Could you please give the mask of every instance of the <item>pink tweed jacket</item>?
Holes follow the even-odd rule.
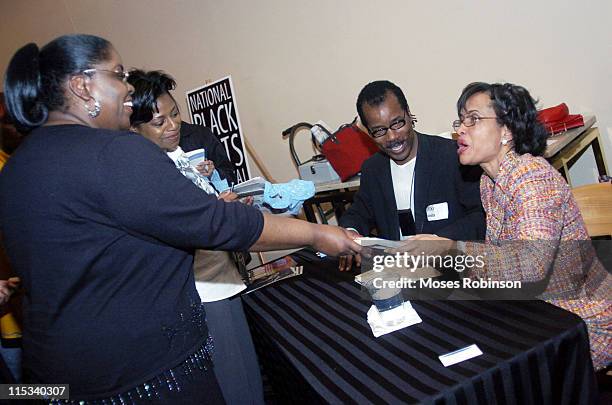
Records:
[[[595,257],[585,226],[578,207],[565,180],[545,159],[528,154],[520,155],[511,150],[504,158],[495,181],[483,173],[480,188],[483,207],[486,213],[486,244],[466,243],[466,253],[474,255],[486,253],[486,267],[470,271],[469,278],[489,277],[495,280],[517,280],[535,282],[550,277],[547,289],[542,298],[583,318],[588,327],[593,363],[596,368],[603,368],[612,361],[612,302],[609,297],[612,290],[612,278]]]

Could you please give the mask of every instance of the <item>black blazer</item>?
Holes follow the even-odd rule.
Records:
[[[418,133],[418,147],[415,171],[414,200],[415,225],[417,233],[435,234],[455,240],[474,240],[485,239],[485,218],[480,198],[479,181],[482,171],[479,166],[461,166],[458,161],[456,141]],[[346,228],[355,228],[361,235],[368,235],[376,227],[378,237],[393,240],[400,240],[399,223],[388,156],[379,151],[362,164],[360,188],[354,198],[354,202],[340,219],[339,224]],[[428,221],[425,209],[430,205],[447,202],[449,214],[448,219]]]

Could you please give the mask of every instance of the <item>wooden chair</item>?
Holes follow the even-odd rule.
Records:
[[[600,183],[576,187],[571,190],[577,202],[588,231],[590,237],[603,236],[612,236],[612,184],[608,183]]]

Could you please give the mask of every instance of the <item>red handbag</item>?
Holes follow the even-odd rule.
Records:
[[[321,144],[321,150],[340,177],[343,182],[360,172],[363,162],[378,151],[378,147],[370,136],[357,127],[355,118],[352,123],[343,125],[335,132],[331,135],[324,127],[314,124],[330,136]]]
[[[545,127],[548,132],[552,135],[582,126],[584,126],[584,120],[582,115],[578,114],[569,114],[569,110],[566,104],[562,103],[554,107],[544,109],[538,112],[538,119]]]

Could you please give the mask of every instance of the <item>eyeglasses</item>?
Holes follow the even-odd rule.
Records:
[[[469,115],[461,119],[453,121],[452,126],[452,128],[456,131],[460,128],[461,124],[462,124],[467,127],[471,127],[481,120],[486,119],[497,119],[497,117],[482,117],[474,115]]]
[[[405,110],[403,118],[398,120],[393,123],[388,127],[376,128],[378,129],[372,130],[368,130],[370,134],[373,138],[379,138],[385,136],[390,129],[393,130],[398,130],[402,128],[406,125],[407,122],[405,118],[406,118],[406,112]],[[411,119],[413,118],[410,114],[409,116]]]
[[[82,71],[83,74],[87,74],[87,75],[96,73],[97,72],[104,72],[112,74],[119,80],[126,82],[130,74],[126,71],[121,70],[121,71],[108,70],[104,69],[90,68],[92,69],[87,69]]]

